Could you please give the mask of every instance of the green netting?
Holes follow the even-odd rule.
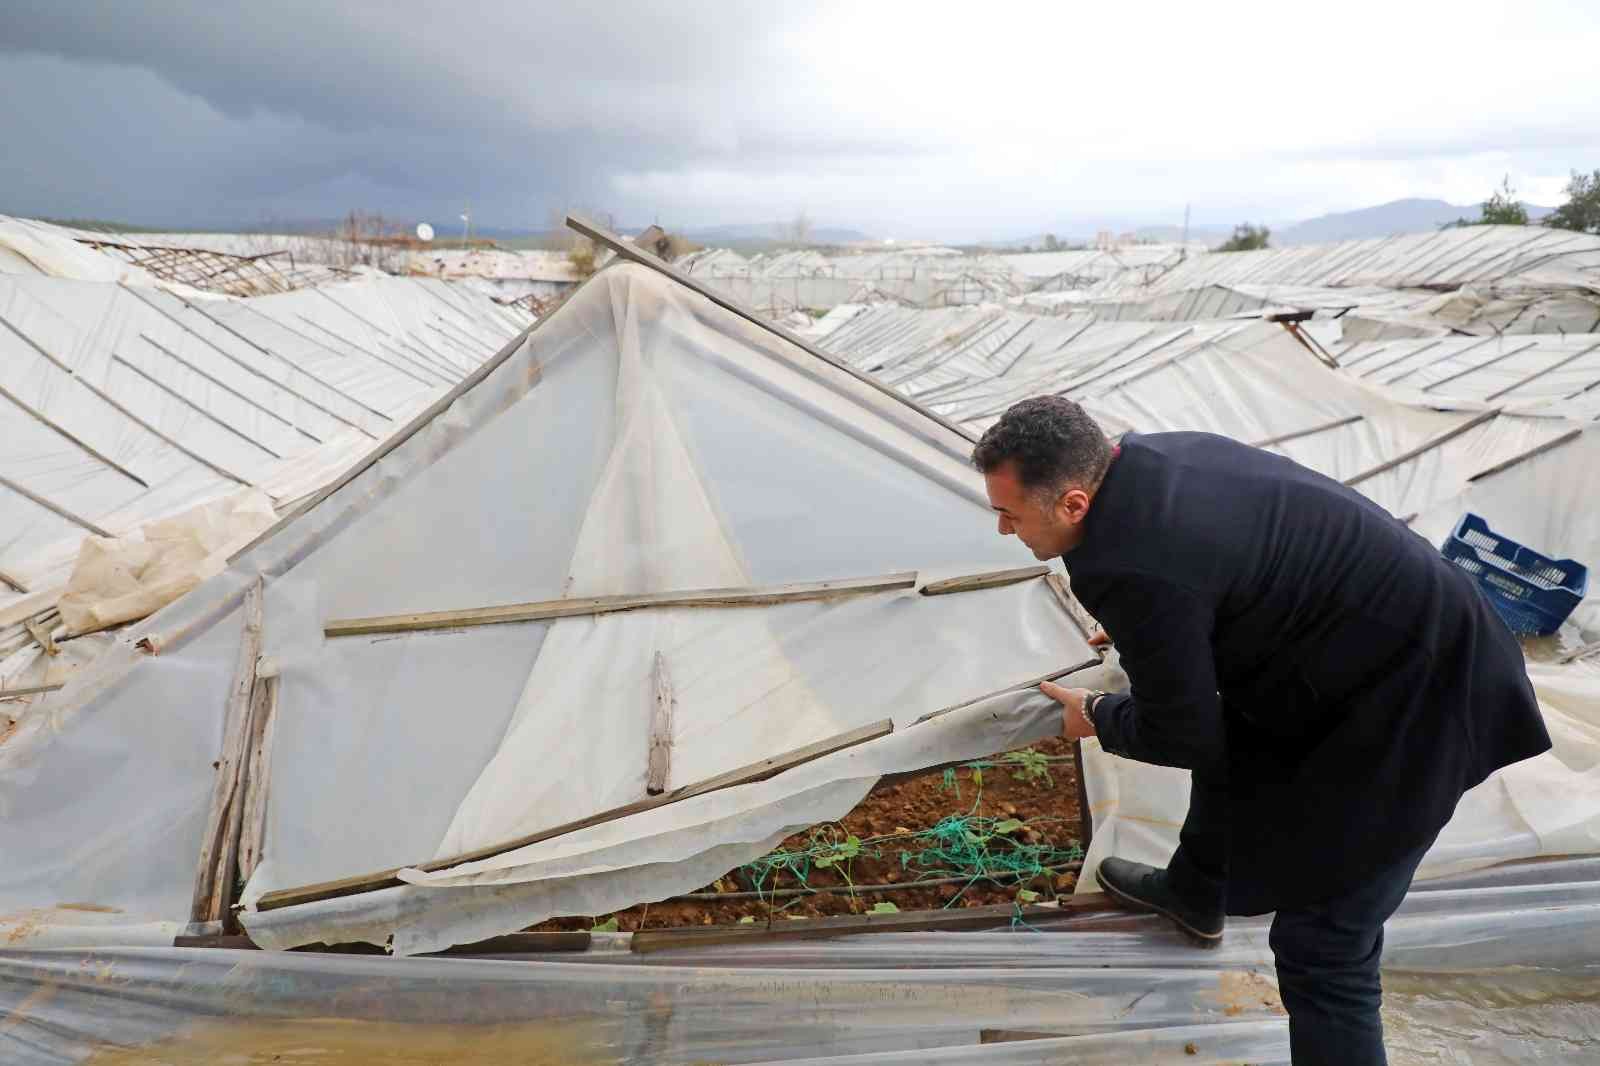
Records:
[[[993,760],[979,760],[964,765],[976,790],[969,813],[948,815],[929,827],[861,839],[835,822],[811,828],[804,846],[780,848],[739,868],[757,893],[790,886],[808,888],[813,871],[833,870],[851,887],[856,858],[897,858],[901,871],[916,871],[915,879],[897,883],[904,887],[943,883],[951,877],[967,879],[943,906],[954,906],[974,882],[1018,886],[1018,899],[1027,902],[1038,897],[1027,885],[1058,867],[1083,858],[1078,841],[1064,847],[1019,838],[1026,828],[1047,837],[1049,827],[1065,819],[1000,817],[976,815],[985,769],[1010,768],[1014,776],[1052,782],[1048,764],[1062,759],[1027,750]],[[961,787],[954,767],[945,772],[944,785],[961,801]],[[804,897],[794,897],[786,907]]]

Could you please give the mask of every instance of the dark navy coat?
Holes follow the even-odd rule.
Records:
[[[1229,912],[1249,914],[1328,899],[1430,840],[1449,819],[1461,794],[1499,768],[1545,751],[1551,746],[1517,642],[1470,579],[1419,536],[1362,495],[1285,458],[1207,433],[1127,435],[1087,513],[1084,542],[1063,557],[1074,592],[1113,638],[1132,689],[1101,701],[1096,713],[1099,741],[1107,751],[1141,761],[1186,768],[1225,787],[1230,795]]]

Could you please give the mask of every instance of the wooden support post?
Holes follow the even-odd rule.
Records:
[[[663,654],[658,651],[654,658],[652,674],[653,695],[648,747],[648,760],[646,794],[652,797],[665,792],[669,777],[675,703],[675,697]]]
[[[190,918],[193,923],[222,921],[232,897],[242,803],[239,786],[249,730],[262,630],[262,581],[258,578],[245,594],[243,606],[243,628],[232,681],[227,694],[222,733],[222,751],[216,767],[212,796],[200,853]]]
[[[650,608],[753,606],[822,599],[911,588],[916,585],[916,571],[881,576],[759,587],[688,590],[613,596],[581,597],[470,609],[350,619],[330,620],[324,627],[325,637],[335,637],[430,630],[587,616]]]
[[[1093,823],[1086,783],[1084,754],[1082,740],[1073,743],[1073,754],[1079,809],[1080,846],[1086,854],[1092,842],[1093,834]]]
[[[265,851],[267,804],[270,783],[271,757],[278,697],[279,679],[276,665],[263,657],[258,666],[254,710],[252,717],[247,759],[244,767],[243,817],[239,840],[238,863],[240,880],[247,882],[261,861]]]
[[[0,583],[10,588],[14,591],[20,594],[26,595],[29,591],[28,587],[19,579],[9,574],[4,571],[0,571]]]
[[[911,724],[919,725],[989,699],[1010,693],[1019,693],[1031,689],[1037,689],[1042,682],[1056,680],[1089,667],[1100,665],[1102,659],[1098,656],[1017,684],[1013,685],[922,715]],[[954,765],[959,765],[969,761],[964,759]]]
[[[1600,654],[1600,640],[1583,646],[1564,656],[1558,661],[1562,664],[1567,664],[1585,659]]]
[[[434,872],[490,858],[550,839],[730,787],[766,780],[800,765],[893,733],[893,720],[884,719],[681,788],[510,840],[442,859],[417,864],[406,868]],[[263,911],[363,893],[404,884],[398,877],[399,868],[263,894],[255,906]]]
[[[61,683],[32,686],[26,686],[15,688],[0,688],[0,699],[27,696],[47,693],[57,691],[65,686]]]
[[[1041,565],[957,577],[927,583],[918,590],[924,596],[934,596],[995,588],[1030,580],[1050,574],[1050,567]]]

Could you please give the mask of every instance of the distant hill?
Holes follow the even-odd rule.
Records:
[[[1381,237],[1395,234],[1429,232],[1461,218],[1476,220],[1480,214],[1480,204],[1452,205],[1442,200],[1409,198],[1351,211],[1328,214],[1279,229],[1274,228],[1269,242],[1274,246]],[[1523,203],[1532,222],[1549,214],[1553,208]]]

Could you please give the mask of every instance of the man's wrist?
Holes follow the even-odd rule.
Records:
[[[1100,701],[1108,694],[1103,691],[1090,690],[1083,700],[1083,717],[1098,731],[1099,724],[1094,716]]]

